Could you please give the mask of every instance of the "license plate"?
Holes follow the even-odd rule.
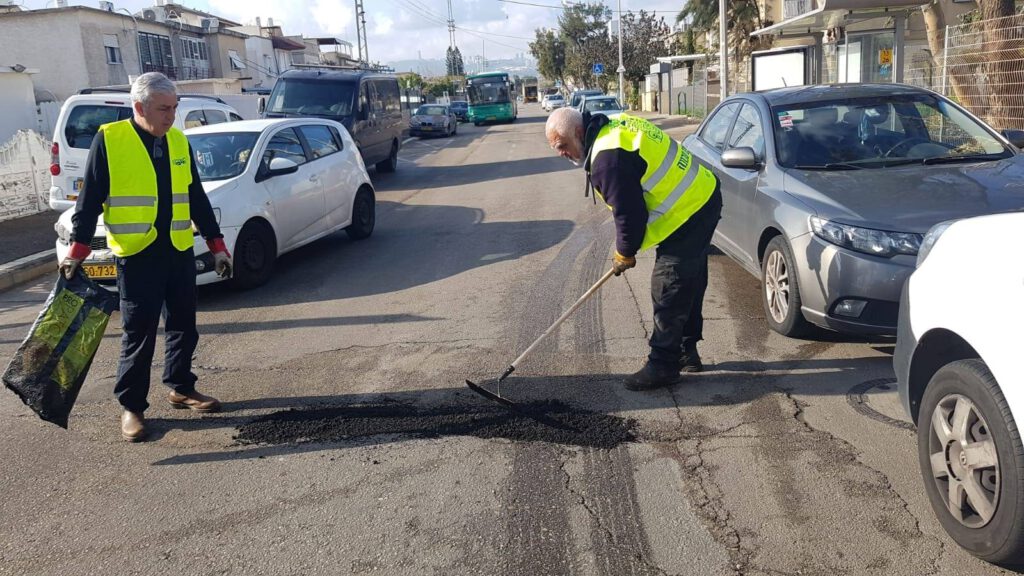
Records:
[[[116,266],[112,263],[107,263],[105,264],[83,264],[83,269],[90,278],[95,279],[113,279],[117,277]]]
[[[429,126],[425,126],[421,127],[421,130],[425,131],[429,131],[433,130],[433,128]]]
[[[490,116],[486,119],[489,120],[493,121],[497,119],[496,116]]]

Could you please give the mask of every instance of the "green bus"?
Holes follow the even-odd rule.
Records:
[[[513,122],[517,116],[517,107],[509,74],[505,72],[488,72],[467,76],[467,93],[469,102],[468,119],[478,126],[486,122]]]

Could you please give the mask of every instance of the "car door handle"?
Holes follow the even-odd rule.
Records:
[[[309,177],[309,181],[312,182],[316,182],[318,179],[318,175],[314,174]]]

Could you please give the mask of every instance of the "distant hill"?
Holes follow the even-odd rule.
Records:
[[[443,76],[446,72],[446,64],[444,60],[434,59],[428,59],[416,60],[389,61],[387,65],[393,67],[396,72],[415,72],[425,77]],[[532,60],[522,59],[500,59],[498,60],[488,60],[487,70],[493,71],[498,70],[507,71],[520,76],[535,76],[539,75]],[[481,69],[480,63],[466,59],[467,74],[478,73]]]

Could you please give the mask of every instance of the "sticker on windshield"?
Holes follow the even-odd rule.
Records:
[[[794,126],[793,117],[787,112],[778,112],[778,118],[780,127],[785,128],[791,128]]]

